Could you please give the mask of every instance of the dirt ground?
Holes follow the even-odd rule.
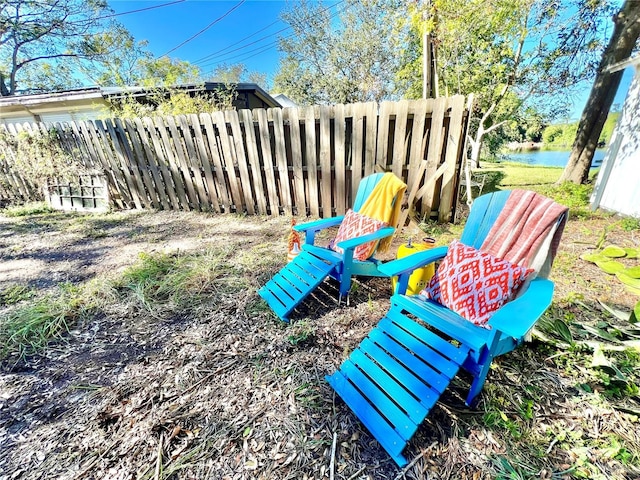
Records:
[[[230,479],[241,478],[343,478],[492,478],[503,455],[514,455],[508,441],[481,427],[482,415],[464,406],[465,384],[456,384],[440,401],[407,449],[407,458],[416,460],[409,469],[401,472],[323,381],[381,317],[387,308],[390,289],[388,279],[359,280],[347,306],[336,307],[334,286],[330,283],[299,309],[291,326],[280,323],[265,307],[255,292],[284,261],[288,219],[172,212],[124,212],[98,216],[51,214],[21,218],[0,217],[0,291],[17,283],[47,290],[64,281],[78,284],[117,275],[136,262],[140,253],[223,251],[247,281],[245,289],[227,293],[222,284],[214,302],[186,315],[169,310],[147,314],[124,304],[74,325],[63,341],[55,342],[42,354],[18,361],[14,357],[0,363],[0,480],[54,478],[194,478]],[[614,216],[593,221],[569,221],[552,277],[557,283],[556,299],[578,295],[585,304],[596,305],[599,299],[629,310],[638,300],[591,264],[577,260],[580,254],[593,249],[607,226],[616,224]],[[517,363],[500,362],[483,395],[508,395],[501,389],[510,388],[517,395],[532,384],[552,392],[535,407],[545,415],[560,415],[565,421],[586,404],[558,370],[544,365],[539,352],[526,347],[514,354]],[[571,454],[550,443],[546,458],[538,461],[537,477],[546,478],[572,464]],[[610,230],[606,242],[629,247],[640,247],[639,231]],[[602,468],[610,478],[639,478],[615,462]],[[592,409],[592,418],[626,424],[618,411]],[[406,232],[397,239],[394,248],[407,237]]]

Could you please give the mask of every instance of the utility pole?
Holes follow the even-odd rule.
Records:
[[[438,80],[436,68],[436,57],[435,46],[433,40],[433,36],[431,32],[432,28],[428,27],[429,20],[431,16],[431,0],[424,0],[425,10],[424,8],[423,18],[425,25],[422,42],[423,46],[423,98],[438,98]]]
[[[423,93],[422,97],[425,99],[431,97],[432,88],[431,87],[431,67],[430,69],[431,61],[430,35],[425,27],[423,35]]]

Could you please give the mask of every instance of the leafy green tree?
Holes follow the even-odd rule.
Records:
[[[545,147],[556,149],[566,149],[570,147],[575,135],[577,128],[577,122],[572,123],[556,124],[550,125],[543,130],[542,138]]]
[[[570,157],[558,183],[569,181],[578,184],[586,183],[595,151],[598,145],[601,133],[623,75],[623,70],[611,71],[607,68],[627,59],[638,46],[637,42],[640,37],[640,2],[636,0],[626,0],[614,18],[614,29],[606,49],[602,55],[596,76],[586,105],[582,114]]]
[[[215,81],[225,83],[240,83],[247,72],[247,69],[245,65],[241,63],[231,65],[223,64],[216,67],[213,72],[211,76],[212,80]]]
[[[153,55],[147,49],[147,41],[136,41],[129,31],[122,29],[115,32],[106,32],[102,34],[103,42],[120,45],[111,52],[92,61],[86,62],[81,62],[77,65],[83,76],[94,84],[102,86],[128,86],[141,84],[141,80],[149,76],[145,70],[144,63],[153,61]]]
[[[25,90],[50,91],[79,86],[88,81],[103,86],[118,86],[133,85],[160,86],[200,82],[199,69],[188,62],[166,57],[155,59],[147,49],[147,42],[137,42],[128,31],[111,16],[112,12],[105,0],[2,0],[0,4],[0,72],[6,81],[5,95],[14,95],[18,88]]]
[[[128,31],[123,29],[113,32],[106,32],[99,35],[103,44],[119,45],[119,47],[110,52],[104,51],[102,55],[93,61],[79,63],[78,66],[84,77],[101,86],[130,86],[137,85],[149,87],[172,86],[187,83],[198,83],[202,81],[200,69],[196,66],[187,61],[167,57],[155,58],[147,49],[147,41],[137,42]]]
[[[32,92],[47,92],[63,90],[82,86],[82,80],[76,76],[73,66],[69,63],[65,63],[44,61],[25,65],[20,71],[20,85],[25,87]]]
[[[183,83],[196,83],[200,81],[200,70],[189,62],[167,57],[162,57],[158,59],[145,59],[141,60],[140,71],[140,84],[147,86],[168,86],[177,85]]]
[[[47,74],[47,69],[51,72],[68,69],[71,60],[96,60],[118,46],[104,41],[103,33],[121,30],[121,26],[111,18],[105,18],[110,12],[106,0],[3,0],[0,4],[0,63],[6,85],[6,94],[13,95],[19,87],[23,89],[34,87],[42,89],[41,77]],[[77,84],[78,79],[71,75],[66,77],[69,84]],[[37,71],[37,66],[42,66],[42,71]],[[65,78],[59,74],[57,81]]]
[[[619,118],[621,113],[620,111],[612,111],[608,115],[598,140],[598,146],[608,145],[612,137],[614,129]]]
[[[567,0],[550,2],[546,0],[471,0],[464,2],[453,0],[432,0],[430,6],[416,9],[414,15],[429,19],[427,27],[434,32],[438,49],[439,89],[447,94],[457,93],[476,94],[477,117],[472,125],[475,133],[470,139],[472,162],[477,164],[485,137],[513,120],[523,108],[534,108],[546,117],[552,118],[565,111],[572,94],[579,83],[593,75],[601,49],[601,19],[611,12],[609,2],[604,0]],[[421,72],[414,67],[413,75],[404,74],[405,82],[421,83]],[[417,58],[420,53],[416,48],[407,52],[408,60]],[[421,23],[411,20],[414,31]],[[408,91],[418,91],[415,87],[408,87]]]
[[[542,137],[544,144],[548,146],[555,144],[563,135],[564,130],[565,126],[564,125],[554,124],[556,125],[551,125],[544,129]]]
[[[319,3],[303,0],[283,14],[283,18],[292,28],[294,34],[280,39],[280,49],[284,54],[274,81],[274,88],[301,104],[347,103],[377,100],[395,97],[395,75],[400,67],[400,56],[396,54],[398,42],[395,33],[398,17],[403,10],[404,2],[396,0],[347,0],[340,6],[342,10],[335,19],[331,11]]]
[[[400,57],[400,67],[395,74],[396,88],[406,98],[413,99],[417,99],[422,97],[423,90],[421,73],[423,68],[423,46],[422,42],[425,31],[433,30],[433,20],[429,22],[425,21],[426,12],[419,1],[408,3],[406,15],[403,20],[400,20],[400,26],[404,23],[405,29],[405,37],[403,42],[400,42],[398,53]],[[402,26],[398,28],[402,33]]]
[[[541,114],[537,112],[534,108],[529,107],[517,112],[517,116],[507,123],[500,129],[496,131],[498,149],[505,141],[512,142],[540,142],[542,138],[542,134],[545,127],[545,121]],[[502,133],[498,136],[497,133]]]
[[[255,71],[249,71],[245,64],[241,63],[229,65],[223,64],[216,67],[210,76],[211,81],[229,84],[233,84],[245,82],[254,83],[268,90],[269,90],[269,85],[267,75],[263,73]]]

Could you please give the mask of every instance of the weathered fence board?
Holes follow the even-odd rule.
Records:
[[[351,104],[351,116],[352,120],[351,143],[351,197],[355,198],[358,186],[362,177],[363,165],[363,159],[365,147],[365,126],[366,104],[362,103]]]
[[[141,177],[142,184],[138,186],[140,190],[142,199],[147,208],[158,208],[159,206],[155,192],[155,187],[150,176],[150,169],[147,168],[146,161],[137,132],[131,120],[125,118],[123,122],[116,118],[116,125],[120,129],[128,132],[133,152],[129,149],[130,161],[134,162],[134,171],[137,171],[139,177]]]
[[[407,179],[407,184],[413,185],[416,181],[422,158],[423,159],[426,146],[426,140],[428,133],[426,130],[426,119],[428,108],[433,105],[433,100],[424,99],[413,102],[410,105],[409,114],[413,116],[413,121],[411,131],[411,138],[408,170]]]
[[[211,115],[207,113],[202,113],[199,117],[200,122],[204,124],[207,142],[205,143],[208,145],[212,163],[215,170],[214,180],[215,184],[215,192],[217,192],[218,204],[222,211],[226,212],[230,212],[232,202],[224,179],[224,172],[220,158],[220,154],[218,148],[218,143],[216,139],[215,130]]]
[[[130,182],[129,189],[131,190],[133,201],[138,209],[144,208],[143,203],[148,208],[146,191],[136,157],[133,153],[130,139],[128,137],[127,133],[124,129],[120,120],[116,118],[113,125],[108,127],[112,136],[116,150],[118,154],[125,176],[129,178]]]
[[[291,188],[289,170],[286,153],[285,134],[283,119],[281,109],[269,109],[268,114],[273,125],[273,141],[278,174],[279,174],[280,198],[284,211],[285,215],[291,215],[293,210],[293,205],[291,193]]]
[[[437,181],[436,176],[436,172],[439,166],[442,155],[442,146],[446,138],[444,131],[444,113],[446,109],[446,98],[442,97],[435,100],[431,120],[426,158],[427,162],[425,173],[425,179],[432,179],[434,186]],[[426,213],[430,213],[434,202],[436,193],[434,188],[428,188],[422,198],[422,211]]]
[[[309,210],[311,215],[315,217],[320,216],[320,208],[318,184],[318,164],[316,154],[316,124],[314,107],[306,107],[305,112],[305,163],[307,171],[307,186]]]
[[[398,103],[396,111],[393,141],[393,152],[391,160],[392,168],[393,173],[400,178],[407,178],[404,174],[403,170],[407,165],[407,144],[408,144],[406,135],[408,131],[407,125],[408,121],[409,101],[403,100]]]
[[[252,184],[249,178],[248,164],[247,160],[237,111],[234,110],[225,112],[225,120],[230,125],[232,146],[235,153],[233,164],[238,166],[241,182],[240,184],[244,199],[244,209],[251,215],[255,214],[254,199],[251,188]]]
[[[250,166],[251,180],[255,194],[255,200],[257,204],[257,212],[264,215],[268,214],[265,189],[263,180],[257,141],[255,133],[255,127],[251,110],[244,109],[239,112],[242,122],[244,130],[243,131],[246,144],[246,152],[248,161]]]
[[[449,117],[446,147],[445,158],[457,158],[463,154],[463,150],[464,139],[461,139],[462,129],[462,123],[464,112],[465,102],[464,97],[459,96],[447,99],[447,106],[451,109],[451,113]],[[444,162],[445,167],[440,194],[440,201],[438,213],[438,221],[443,222],[449,220],[449,213],[454,207],[454,197],[457,192],[457,181],[460,171],[460,165],[453,162]]]
[[[445,98],[391,102],[278,109],[261,109],[206,113],[163,117],[89,121],[66,124],[40,124],[0,127],[8,135],[48,133],[54,129],[61,147],[88,168],[102,173],[106,178],[110,201],[117,208],[150,208],[259,214],[327,217],[343,213],[352,203],[361,178],[377,171],[391,171],[407,182],[416,214],[444,221],[451,218],[456,207],[459,172],[464,150],[469,108],[463,96]],[[16,154],[8,142],[0,144],[0,200],[28,200],[40,193],[14,167]]]
[[[290,150],[292,161],[292,176],[294,196],[294,204],[296,205],[298,213],[302,212],[306,212],[306,203],[304,181],[303,161],[301,144],[299,110],[296,108],[286,108],[282,110],[284,123],[289,125]]]
[[[333,143],[334,149],[334,154],[333,163],[335,172],[334,177],[333,191],[335,195],[335,201],[334,206],[336,211],[340,212],[344,212],[348,206],[346,202],[348,194],[345,166],[346,161],[345,150],[345,131],[346,127],[344,105],[336,105],[333,107],[334,129],[334,139]]]
[[[319,139],[320,141],[320,176],[319,181],[321,182],[320,197],[323,217],[331,217],[332,208],[331,157],[331,146],[330,125],[331,107],[323,105],[319,107],[320,129]]]

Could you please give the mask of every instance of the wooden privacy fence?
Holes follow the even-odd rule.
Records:
[[[309,107],[244,110],[149,118],[113,119],[57,124],[29,124],[4,127],[11,134],[55,130],[61,146],[89,169],[105,172],[111,203],[118,208],[145,208],[327,217],[343,213],[351,204],[361,178],[378,170],[392,171],[409,185],[411,203],[418,214],[449,220],[456,207],[459,172],[463,156],[469,109],[464,96],[422,100]],[[27,200],[38,194],[13,166],[14,153],[5,146],[0,152],[0,197]]]

